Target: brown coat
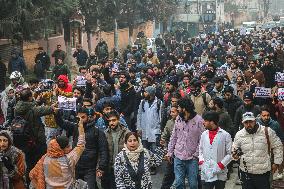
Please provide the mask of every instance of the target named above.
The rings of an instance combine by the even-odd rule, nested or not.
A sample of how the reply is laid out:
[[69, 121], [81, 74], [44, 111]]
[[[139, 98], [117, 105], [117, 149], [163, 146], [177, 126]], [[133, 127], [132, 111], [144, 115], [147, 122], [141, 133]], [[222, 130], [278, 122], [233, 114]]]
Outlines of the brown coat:
[[16, 162], [17, 170], [14, 176], [15, 177], [12, 177], [13, 188], [16, 189], [24, 189], [26, 188], [24, 184], [24, 180], [23, 178], [25, 174], [26, 169], [25, 160], [23, 152], [20, 152], [17, 157]]
[[258, 81], [260, 85], [260, 86], [264, 86], [265, 84], [265, 80], [263, 72], [261, 71], [257, 68], [256, 67], [256, 71], [254, 75], [251, 70], [251, 69], [246, 70], [244, 74], [245, 79], [247, 84], [251, 84], [249, 83], [254, 79], [258, 80]]

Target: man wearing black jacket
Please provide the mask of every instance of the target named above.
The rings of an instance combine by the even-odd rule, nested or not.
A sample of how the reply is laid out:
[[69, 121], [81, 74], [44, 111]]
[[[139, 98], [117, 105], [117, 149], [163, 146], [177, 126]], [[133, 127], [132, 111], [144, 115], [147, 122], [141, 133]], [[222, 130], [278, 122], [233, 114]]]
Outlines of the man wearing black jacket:
[[[97, 189], [96, 177], [101, 178], [106, 170], [109, 161], [108, 152], [108, 143], [104, 132], [95, 127], [95, 120], [90, 116], [87, 108], [79, 108], [77, 112], [78, 117], [83, 118], [85, 133], [86, 142], [85, 149], [78, 162], [76, 166], [76, 179], [80, 179], [85, 180], [88, 184], [88, 189]], [[61, 126], [63, 129], [73, 131], [73, 144], [76, 144], [78, 139], [78, 134], [77, 123], [70, 122], [67, 120], [63, 120], [60, 116], [56, 116], [57, 124]]]
[[120, 88], [121, 92], [121, 112], [124, 116], [124, 118], [130, 130], [133, 131], [135, 130], [133, 121], [134, 117], [134, 113], [136, 105], [135, 106], [136, 100], [136, 93], [134, 88], [135, 87], [130, 84], [129, 83], [130, 77], [128, 73], [126, 72], [121, 72], [119, 79]]

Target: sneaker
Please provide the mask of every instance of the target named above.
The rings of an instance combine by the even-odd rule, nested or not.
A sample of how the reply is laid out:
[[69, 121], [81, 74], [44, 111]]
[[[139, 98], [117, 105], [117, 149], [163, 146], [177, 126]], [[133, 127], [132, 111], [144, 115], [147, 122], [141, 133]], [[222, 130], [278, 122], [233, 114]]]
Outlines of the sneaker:
[[238, 178], [235, 182], [236, 185], [241, 185], [242, 183], [240, 179]]
[[273, 180], [279, 180], [283, 179], [283, 173], [277, 173], [273, 175]]

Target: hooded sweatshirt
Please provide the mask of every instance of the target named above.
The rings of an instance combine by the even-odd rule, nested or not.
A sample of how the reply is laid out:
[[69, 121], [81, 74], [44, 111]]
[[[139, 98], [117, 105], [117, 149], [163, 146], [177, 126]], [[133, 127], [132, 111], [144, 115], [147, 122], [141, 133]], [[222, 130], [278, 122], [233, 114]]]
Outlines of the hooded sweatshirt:
[[66, 75], [60, 75], [58, 78], [58, 80], [60, 80], [64, 81], [65, 85], [65, 87], [64, 88], [60, 88], [61, 91], [66, 92], [72, 92], [72, 86], [69, 82], [68, 84], [68, 79]]

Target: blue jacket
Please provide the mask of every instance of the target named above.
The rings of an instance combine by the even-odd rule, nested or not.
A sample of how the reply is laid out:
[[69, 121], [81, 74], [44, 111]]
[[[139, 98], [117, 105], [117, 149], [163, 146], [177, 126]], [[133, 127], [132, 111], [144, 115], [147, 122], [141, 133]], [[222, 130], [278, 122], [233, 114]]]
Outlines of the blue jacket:
[[284, 142], [284, 134], [278, 122], [270, 118], [270, 119], [268, 123], [265, 123], [261, 120], [263, 119], [257, 118], [257, 122], [262, 125], [264, 126], [268, 126], [269, 127], [273, 130], [274, 130], [276, 134], [280, 139], [283, 144]]

